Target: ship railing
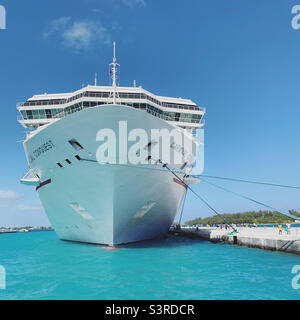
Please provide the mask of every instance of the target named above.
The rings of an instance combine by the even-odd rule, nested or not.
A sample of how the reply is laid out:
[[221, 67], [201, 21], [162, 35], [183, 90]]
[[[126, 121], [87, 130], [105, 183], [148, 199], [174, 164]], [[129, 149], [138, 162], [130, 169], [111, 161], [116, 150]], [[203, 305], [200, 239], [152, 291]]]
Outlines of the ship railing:
[[[101, 100], [105, 99], [109, 102], [109, 97], [103, 95], [101, 96], [92, 96], [86, 92], [82, 93], [67, 99], [58, 99], [59, 101], [55, 100], [55, 101], [50, 99], [45, 101], [41, 100], [33, 101], [29, 101], [17, 103], [17, 107], [40, 106], [51, 106], [67, 104], [74, 101], [84, 98], [89, 98], [87, 97], [96, 98], [101, 98]], [[206, 108], [195, 105], [186, 105], [178, 103], [173, 103], [163, 102], [149, 96], [148, 95], [136, 97], [130, 97], [130, 93], [125, 97], [123, 93], [122, 99], [130, 99], [142, 101], [149, 101], [159, 107], [172, 108], [183, 110], [187, 109], [188, 110], [203, 111], [205, 114]], [[122, 93], [119, 94], [122, 95]]]
[[[66, 111], [62, 111], [48, 118], [44, 116], [40, 115], [36, 115], [29, 117], [23, 118], [22, 116], [18, 116], [17, 119], [18, 121], [35, 120], [39, 120], [39, 119], [43, 120], [47, 120], [51, 121], [51, 119], [58, 119], [63, 118], [67, 116], [83, 109], [85, 108], [83, 107], [79, 107], [81, 108], [77, 108]], [[167, 115], [161, 114], [163, 113], [156, 112], [147, 108], [147, 113], [151, 114], [156, 117], [163, 119], [163, 120], [175, 122], [176, 120], [173, 118]], [[205, 125], [205, 120], [201, 119], [200, 123], [198, 120], [194, 119], [190, 119], [187, 121], [179, 121], [182, 122], [199, 124], [203, 126]]]
[[[85, 108], [82, 106], [78, 107], [80, 108], [76, 108], [65, 111], [67, 110], [65, 110], [59, 113], [58, 113], [51, 118], [62, 118], [67, 116], [68, 115], [75, 113], [75, 112], [83, 110]], [[147, 112], [157, 117], [161, 118], [165, 120], [171, 121], [175, 121], [170, 117], [161, 113], [156, 112], [147, 108]]]
[[[148, 98], [135, 99], [137, 98], [129, 98], [128, 99], [132, 100], [145, 101], [149, 101], [157, 106], [162, 107], [164, 107], [168, 109], [170, 108], [182, 110], [188, 110], [201, 111], [206, 112], [206, 108], [198, 106], [186, 105], [174, 103], [159, 102], [159, 101], [155, 99], [151, 99], [147, 97]], [[76, 100], [82, 99], [84, 97], [90, 97], [88, 96], [82, 95], [84, 96], [80, 96], [75, 99], [65, 99], [67, 100], [62, 99], [61, 101], [29, 101], [16, 103], [17, 107], [26, 107], [39, 106], [43, 107], [48, 106], [54, 107], [59, 104], [59, 107], [63, 107], [61, 105], [67, 104]], [[108, 97], [91, 97], [94, 98], [98, 98], [102, 100], [102, 102], [104, 98], [108, 104], [110, 98]], [[127, 98], [123, 98], [123, 99], [127, 99]]]
[[26, 116], [26, 117], [21, 116], [17, 116], [17, 120], [19, 121], [26, 120], [40, 120], [38, 119], [46, 120], [50, 120], [55, 117], [55, 115], [51, 115], [51, 117], [47, 117], [46, 115], [46, 117], [43, 115], [34, 115], [30, 116]]
[[[81, 106], [73, 109], [65, 110], [52, 116], [53, 119], [63, 118], [69, 115], [82, 110], [86, 107]], [[157, 112], [147, 107], [146, 111], [154, 116], [162, 119], [168, 121], [175, 121], [175, 119], [174, 118], [169, 116], [162, 113]], [[182, 122], [193, 123], [199, 123], [199, 121], [195, 119], [189, 119], [188, 121], [184, 121]], [[202, 120], [201, 119], [200, 124], [204, 124], [204, 120]]]
[[[171, 121], [175, 122], [176, 120], [174, 118], [167, 115], [165, 115], [161, 113], [159, 113], [147, 108], [147, 112], [155, 116], [167, 121]], [[199, 120], [195, 119], [190, 119], [187, 121], [182, 120], [179, 122], [194, 123], [203, 125], [205, 124], [205, 120], [201, 120], [199, 123]]]

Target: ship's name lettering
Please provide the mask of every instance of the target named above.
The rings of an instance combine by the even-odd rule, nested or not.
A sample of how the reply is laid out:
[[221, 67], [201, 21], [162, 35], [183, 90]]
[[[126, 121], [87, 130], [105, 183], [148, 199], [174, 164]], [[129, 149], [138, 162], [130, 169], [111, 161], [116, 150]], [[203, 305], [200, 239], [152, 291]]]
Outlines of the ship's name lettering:
[[175, 143], [173, 143], [169, 146], [172, 148], [183, 155], [184, 156], [185, 156], [186, 152], [184, 148], [181, 146]]
[[182, 156], [186, 158], [188, 161], [192, 161], [193, 160], [193, 156], [188, 152], [180, 145], [173, 142], [170, 146], [172, 148], [178, 152], [182, 154]]
[[54, 147], [54, 145], [52, 141], [50, 140], [48, 141], [41, 146], [35, 150], [33, 152], [34, 157], [37, 158], [42, 154], [48, 151]]

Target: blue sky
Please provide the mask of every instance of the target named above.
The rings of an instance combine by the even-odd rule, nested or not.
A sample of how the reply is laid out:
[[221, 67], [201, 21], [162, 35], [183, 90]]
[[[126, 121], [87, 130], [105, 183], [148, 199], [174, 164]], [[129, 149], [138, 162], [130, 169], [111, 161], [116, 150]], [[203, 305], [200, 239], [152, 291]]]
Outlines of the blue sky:
[[[112, 57], [112, 40], [116, 39], [118, 60], [121, 65], [121, 85], [132, 85], [134, 79], [146, 89], [160, 95], [190, 98], [207, 109], [205, 132], [205, 174], [251, 179], [277, 183], [300, 185], [300, 150], [299, 146], [300, 92], [299, 88], [300, 52], [300, 30], [295, 30], [291, 27], [292, 9], [300, 0], [197, 0], [78, 0], [74, 1], [0, 0], [7, 12], [7, 30], [0, 30], [0, 97], [1, 117], [0, 138], [1, 144], [0, 177], [0, 225], [43, 225], [48, 223], [34, 189], [20, 185], [19, 179], [28, 169], [20, 140], [24, 138], [24, 129], [16, 122], [18, 114], [15, 105], [38, 93], [53, 93], [79, 89], [84, 84], [92, 83], [94, 73], [98, 72], [99, 84], [107, 85], [108, 81], [107, 69]], [[218, 183], [267, 203], [281, 210], [300, 209], [299, 191], [216, 181]], [[236, 212], [263, 208], [201, 183], [194, 188], [220, 212]], [[200, 216], [209, 216], [211, 211], [189, 194], [184, 214], [184, 220]]]

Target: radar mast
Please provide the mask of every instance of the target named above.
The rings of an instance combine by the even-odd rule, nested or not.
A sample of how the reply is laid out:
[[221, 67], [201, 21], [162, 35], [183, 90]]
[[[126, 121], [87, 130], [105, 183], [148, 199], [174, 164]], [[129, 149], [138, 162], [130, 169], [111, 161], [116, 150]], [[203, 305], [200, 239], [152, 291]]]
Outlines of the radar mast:
[[116, 41], [113, 41], [113, 47], [114, 51], [113, 62], [109, 64], [109, 73], [110, 77], [112, 80], [112, 91], [110, 94], [110, 98], [112, 98], [112, 103], [115, 104], [116, 104], [116, 99], [120, 97], [119, 96], [117, 90], [117, 85], [118, 73], [120, 68], [120, 64], [117, 63], [116, 56]]

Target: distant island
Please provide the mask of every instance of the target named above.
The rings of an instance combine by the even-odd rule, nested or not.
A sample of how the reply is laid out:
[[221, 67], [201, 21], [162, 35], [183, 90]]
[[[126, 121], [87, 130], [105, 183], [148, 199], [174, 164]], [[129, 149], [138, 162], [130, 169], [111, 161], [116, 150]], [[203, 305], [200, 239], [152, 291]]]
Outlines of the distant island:
[[[223, 224], [224, 222], [220, 216], [221, 216], [231, 223], [238, 224], [264, 224], [293, 223], [295, 220], [278, 212], [266, 211], [250, 211], [246, 212], [230, 214], [222, 214], [219, 216], [216, 215], [211, 217], [202, 218], [198, 218], [185, 222], [185, 224], [190, 225], [213, 224]], [[300, 213], [295, 210], [289, 210], [289, 213], [294, 216], [299, 217], [300, 221]]]
[[0, 234], [3, 233], [10, 233], [23, 232], [40, 231], [50, 231], [54, 229], [51, 227], [47, 227], [41, 226], [43, 227], [37, 227], [27, 226], [25, 227], [9, 227], [11, 228], [4, 227], [0, 227]]

